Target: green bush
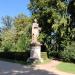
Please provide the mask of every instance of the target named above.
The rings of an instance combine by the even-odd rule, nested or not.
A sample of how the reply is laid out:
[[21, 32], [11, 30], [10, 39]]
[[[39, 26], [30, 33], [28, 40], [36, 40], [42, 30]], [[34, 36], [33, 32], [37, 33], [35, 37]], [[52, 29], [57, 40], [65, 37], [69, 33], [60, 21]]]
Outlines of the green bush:
[[28, 38], [26, 34], [25, 34], [21, 36], [18, 40], [16, 44], [16, 51], [19, 52], [25, 52], [25, 51], [29, 50], [30, 45], [30, 41], [29, 36]]
[[70, 45], [68, 46], [67, 46], [65, 50], [60, 52], [59, 54], [61, 59], [68, 62], [75, 62], [75, 48], [72, 44], [72, 46]]
[[0, 52], [0, 58], [5, 59], [13, 60], [20, 61], [25, 61], [25, 63], [30, 56], [30, 51], [25, 51], [27, 52]]
[[12, 46], [12, 42], [10, 41], [3, 41], [2, 44], [3, 42], [2, 48], [3, 46], [3, 51], [5, 52], [9, 52]]

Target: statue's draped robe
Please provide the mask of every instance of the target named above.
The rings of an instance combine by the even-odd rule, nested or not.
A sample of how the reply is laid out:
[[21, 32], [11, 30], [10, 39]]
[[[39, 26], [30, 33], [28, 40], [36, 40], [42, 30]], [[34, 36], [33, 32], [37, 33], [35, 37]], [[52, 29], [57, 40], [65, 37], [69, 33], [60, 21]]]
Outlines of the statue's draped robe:
[[32, 28], [32, 43], [37, 43], [38, 41], [37, 42], [37, 38], [39, 35], [39, 28], [37, 23], [33, 23]]

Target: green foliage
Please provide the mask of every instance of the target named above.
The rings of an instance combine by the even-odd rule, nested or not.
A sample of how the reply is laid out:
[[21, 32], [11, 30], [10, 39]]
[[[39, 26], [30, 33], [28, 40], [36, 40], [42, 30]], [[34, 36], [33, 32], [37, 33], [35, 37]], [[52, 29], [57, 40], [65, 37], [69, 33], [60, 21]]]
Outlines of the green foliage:
[[16, 31], [16, 42], [15, 47], [13, 46], [14, 49], [18, 52], [24, 51], [22, 52], [24, 52], [29, 49], [30, 45], [29, 47], [31, 39], [31, 22], [30, 18], [26, 16], [23, 14], [19, 14], [16, 18], [15, 16], [14, 24]]
[[[41, 26], [42, 30], [40, 35], [39, 38], [38, 38], [41, 43], [45, 43], [44, 44], [46, 47], [48, 52], [48, 56], [61, 57], [66, 61], [68, 61], [75, 60], [75, 51], [73, 47], [70, 48], [70, 49], [66, 47], [67, 45], [71, 44], [71, 41], [74, 40], [75, 40], [75, 29], [72, 27], [71, 22], [72, 22], [70, 18], [74, 16], [72, 16], [70, 17], [67, 11], [68, 10], [68, 6], [67, 2], [64, 1], [66, 0], [30, 0], [29, 9], [30, 9], [32, 13], [32, 18], [34, 18], [32, 19], [37, 18], [38, 21], [40, 26]], [[56, 43], [52, 44], [52, 42], [53, 41]], [[71, 3], [74, 4], [74, 1]], [[73, 5], [69, 6], [72, 7], [72, 6]], [[69, 13], [71, 14], [70, 11]], [[53, 33], [55, 34], [52, 34]]]
[[31, 37], [31, 25], [27, 25], [27, 27], [26, 25], [24, 29], [17, 32], [17, 35], [16, 46], [15, 50], [18, 52], [22, 52], [20, 51], [25, 52], [27, 49], [28, 51], [30, 47]]
[[15, 17], [14, 22], [14, 24], [18, 32], [24, 30], [26, 26], [31, 24], [31, 19], [23, 14], [19, 14], [19, 15]]
[[73, 0], [69, 2], [68, 8], [68, 12], [70, 15], [70, 19], [71, 17], [70, 22], [70, 29], [71, 27], [70, 32], [71, 32], [70, 35], [71, 33], [70, 38], [73, 40], [75, 40], [75, 34], [74, 36], [75, 30], [75, 18], [74, 20], [75, 16], [75, 1]]
[[65, 50], [60, 52], [60, 54], [59, 54], [61, 59], [68, 62], [68, 61], [71, 62], [75, 62], [75, 44], [74, 46], [75, 43], [71, 43], [73, 44], [67, 46]]
[[3, 29], [1, 33], [1, 37], [2, 41], [0, 42], [1, 44], [0, 51], [3, 52], [3, 51], [6, 52], [24, 52], [30, 49], [31, 35], [31, 22], [30, 18], [24, 15], [25, 14], [21, 14], [17, 16], [16, 16], [14, 20], [13, 21], [13, 26], [12, 27], [7, 29], [5, 28]]
[[38, 36], [38, 40], [42, 43], [44, 43], [44, 41], [42, 41], [46, 38], [46, 34], [44, 33], [40, 33], [39, 38]]
[[69, 31], [68, 32], [69, 26], [70, 21], [69, 23], [69, 21], [70, 19], [67, 13], [67, 3], [63, 0], [64, 1], [60, 0], [45, 0], [47, 1], [43, 0], [39, 1], [41, 0], [30, 0], [29, 9], [30, 9], [32, 13], [32, 17], [35, 18], [37, 18], [40, 26], [42, 27], [42, 33], [40, 35], [40, 40], [45, 43], [46, 46], [48, 50], [52, 49], [50, 48], [51, 44], [51, 40], [53, 39], [51, 35], [52, 32], [56, 32], [58, 34], [57, 37], [59, 40], [59, 42], [56, 38], [56, 44], [59, 45], [60, 48], [61, 44], [60, 46], [61, 42], [62, 41], [64, 41], [62, 40], [68, 37], [65, 37], [70, 35], [67, 35]]
[[[30, 55], [30, 51], [25, 51], [27, 52], [0, 52], [0, 60], [2, 57], [2, 60], [6, 61], [4, 60], [11, 62], [11, 61], [14, 62], [19, 62], [21, 61], [26, 63], [26, 62]], [[21, 64], [22, 63], [20, 63], [20, 64]]]
[[4, 51], [10, 51], [10, 50], [12, 46], [13, 41], [14, 43], [15, 35], [13, 31], [9, 29], [10, 30], [7, 30], [3, 31], [1, 36], [2, 38], [1, 45], [1, 49]]

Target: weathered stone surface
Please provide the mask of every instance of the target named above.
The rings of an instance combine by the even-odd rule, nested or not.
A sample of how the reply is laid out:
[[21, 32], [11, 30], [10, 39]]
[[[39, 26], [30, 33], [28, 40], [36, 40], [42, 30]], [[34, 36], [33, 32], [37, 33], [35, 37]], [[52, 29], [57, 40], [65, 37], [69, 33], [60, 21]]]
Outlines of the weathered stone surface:
[[36, 19], [35, 19], [33, 24], [32, 27], [32, 38], [31, 47], [30, 58], [27, 60], [31, 62], [32, 60], [35, 61], [37, 60], [38, 61], [42, 62], [41, 55], [41, 46], [40, 41], [39, 43], [37, 39], [39, 35], [39, 33], [41, 29], [38, 24]]
[[41, 46], [39, 45], [35, 46], [32, 46], [30, 57], [31, 55], [31, 58], [35, 58], [40, 59], [40, 57], [41, 53], [40, 55], [41, 50]]
[[33, 24], [32, 27], [32, 43], [39, 43], [37, 39], [39, 35], [39, 33], [41, 29], [38, 24], [36, 19], [35, 19]]

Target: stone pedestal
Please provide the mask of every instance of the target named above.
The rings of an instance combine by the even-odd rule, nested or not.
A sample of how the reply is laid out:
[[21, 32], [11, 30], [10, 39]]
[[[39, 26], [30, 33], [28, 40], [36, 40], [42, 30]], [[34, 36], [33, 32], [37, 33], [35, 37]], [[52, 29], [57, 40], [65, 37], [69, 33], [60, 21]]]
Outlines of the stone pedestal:
[[38, 62], [36, 61], [40, 62], [44, 62], [43, 61], [41, 57], [41, 44], [37, 44], [33, 43], [32, 42], [31, 47], [30, 57], [28, 61], [31, 62]]
[[38, 59], [42, 58], [40, 57], [41, 53], [40, 55], [41, 49], [41, 45], [39, 44], [31, 44], [31, 51], [30, 58]]

